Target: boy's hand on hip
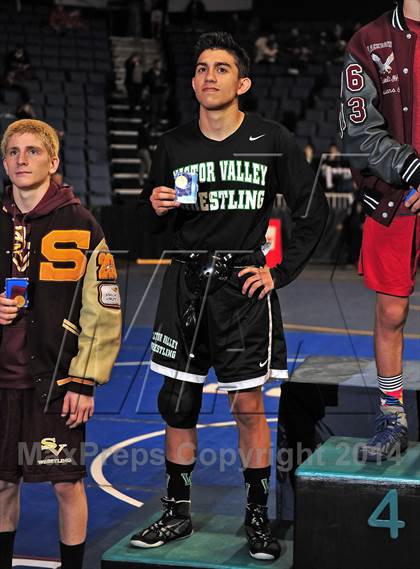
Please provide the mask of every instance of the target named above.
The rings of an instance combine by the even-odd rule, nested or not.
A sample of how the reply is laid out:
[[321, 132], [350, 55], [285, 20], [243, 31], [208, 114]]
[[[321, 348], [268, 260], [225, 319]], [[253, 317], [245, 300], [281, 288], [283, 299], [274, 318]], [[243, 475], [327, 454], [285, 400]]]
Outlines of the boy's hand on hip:
[[256, 291], [262, 287], [262, 288], [257, 299], [262, 300], [270, 291], [274, 289], [274, 284], [269, 267], [254, 267], [250, 266], [243, 269], [238, 273], [238, 277], [251, 273], [252, 275], [245, 282], [242, 289], [242, 293], [252, 297]]

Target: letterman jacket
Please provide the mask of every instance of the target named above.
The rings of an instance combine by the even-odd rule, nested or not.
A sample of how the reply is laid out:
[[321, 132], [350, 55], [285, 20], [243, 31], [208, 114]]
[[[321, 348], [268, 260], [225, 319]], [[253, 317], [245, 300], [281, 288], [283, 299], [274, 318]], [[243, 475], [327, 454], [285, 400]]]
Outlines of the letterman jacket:
[[366, 213], [385, 226], [389, 225], [410, 186], [417, 188], [420, 184], [420, 158], [411, 144], [412, 138], [413, 90], [413, 66], [416, 41], [420, 41], [406, 26], [401, 1], [392, 12], [388, 12], [359, 30], [348, 43], [342, 72], [340, 127], [344, 150], [351, 164], [355, 181], [362, 191], [362, 202]]
[[[79, 200], [73, 196], [73, 200], [41, 216], [29, 220], [31, 224], [28, 273], [29, 283], [28, 291], [29, 303], [25, 317], [26, 323], [29, 373], [40, 401], [45, 403], [64, 395], [67, 390], [89, 395], [93, 395], [94, 385], [108, 382], [120, 346], [121, 324], [120, 300], [113, 257], [109, 252], [100, 227], [89, 211], [82, 207]], [[4, 286], [5, 278], [11, 275], [13, 240], [13, 220], [3, 205], [0, 214], [0, 282]], [[4, 327], [0, 325], [0, 341]]]

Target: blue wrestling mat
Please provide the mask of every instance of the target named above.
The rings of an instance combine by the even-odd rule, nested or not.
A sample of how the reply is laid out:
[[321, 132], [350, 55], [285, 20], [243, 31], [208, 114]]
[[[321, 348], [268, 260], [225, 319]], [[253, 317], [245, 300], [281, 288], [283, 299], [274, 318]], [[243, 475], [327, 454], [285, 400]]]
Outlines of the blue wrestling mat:
[[[151, 328], [138, 327], [133, 329], [123, 345], [109, 384], [97, 390], [95, 415], [88, 425], [87, 440], [93, 444], [87, 448], [89, 474], [86, 483], [90, 511], [88, 541], [89, 547], [101, 540], [103, 534], [119, 528], [123, 520], [137, 517], [138, 508], [161, 495], [164, 488], [164, 466], [163, 443], [164, 425], [157, 411], [156, 398], [163, 378], [149, 370], [150, 346]], [[239, 459], [236, 452], [237, 432], [230, 413], [226, 394], [217, 391], [215, 375], [211, 372], [206, 384], [200, 423], [200, 448], [199, 461], [194, 474], [194, 486], [220, 486], [243, 489]], [[22, 514], [16, 541], [16, 553], [23, 556], [58, 557], [57, 509], [50, 484], [24, 485], [22, 489]], [[308, 356], [324, 356], [372, 358], [372, 337], [357, 335], [353, 336], [295, 331], [287, 333], [289, 375], [299, 368]], [[280, 383], [276, 382], [265, 386], [265, 405], [275, 448], [280, 390]], [[405, 360], [420, 360], [420, 340], [407, 339], [405, 343]], [[271, 479], [274, 488], [275, 475]]]

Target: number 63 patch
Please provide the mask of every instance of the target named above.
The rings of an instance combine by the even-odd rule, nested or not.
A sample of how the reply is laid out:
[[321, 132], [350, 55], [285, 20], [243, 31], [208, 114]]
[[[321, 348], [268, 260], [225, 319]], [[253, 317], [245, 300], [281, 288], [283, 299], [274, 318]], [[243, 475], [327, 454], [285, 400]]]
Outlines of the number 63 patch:
[[[345, 74], [346, 86], [349, 91], [354, 93], [362, 91], [365, 86], [365, 81], [362, 68], [359, 64], [351, 64], [346, 67]], [[355, 124], [359, 124], [365, 121], [367, 116], [366, 109], [366, 100], [361, 96], [351, 96], [347, 102], [347, 106], [351, 109], [351, 113], [349, 115], [349, 119]]]

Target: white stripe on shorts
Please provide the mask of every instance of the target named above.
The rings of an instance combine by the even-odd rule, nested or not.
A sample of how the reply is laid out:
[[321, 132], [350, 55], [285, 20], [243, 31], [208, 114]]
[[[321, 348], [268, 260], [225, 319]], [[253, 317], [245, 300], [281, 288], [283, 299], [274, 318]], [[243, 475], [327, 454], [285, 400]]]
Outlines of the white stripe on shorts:
[[[284, 379], [288, 379], [288, 370], [270, 369], [271, 365], [272, 347], [272, 337], [273, 331], [271, 302], [270, 295], [267, 295], [268, 317], [268, 336], [267, 373], [250, 379], [225, 382], [218, 381], [218, 389], [225, 391], [233, 391], [261, 386], [271, 380]], [[173, 369], [156, 363], [151, 360], [150, 365], [152, 371], [174, 379], [200, 384], [205, 382], [207, 375], [202, 375], [194, 374]]]
[[289, 375], [288, 374], [288, 370], [286, 369], [281, 370], [271, 369], [270, 372], [270, 378], [277, 379], [288, 379]]
[[241, 380], [229, 382], [224, 383], [218, 382], [218, 389], [225, 391], [234, 391], [243, 389], [247, 389], [264, 385], [267, 381], [267, 374], [254, 378], [246, 380]]
[[268, 329], [268, 336], [269, 340], [268, 345], [267, 368], [267, 370], [270, 370], [271, 366], [272, 348], [272, 335], [273, 331], [272, 320], [271, 300], [270, 296], [270, 292], [268, 295], [267, 293], [268, 315], [269, 324]]
[[204, 383], [206, 379], [207, 375], [203, 375], [193, 374], [188, 372], [184, 372], [167, 367], [156, 363], [151, 361], [150, 367], [154, 372], [176, 379], [190, 382], [195, 383]]

